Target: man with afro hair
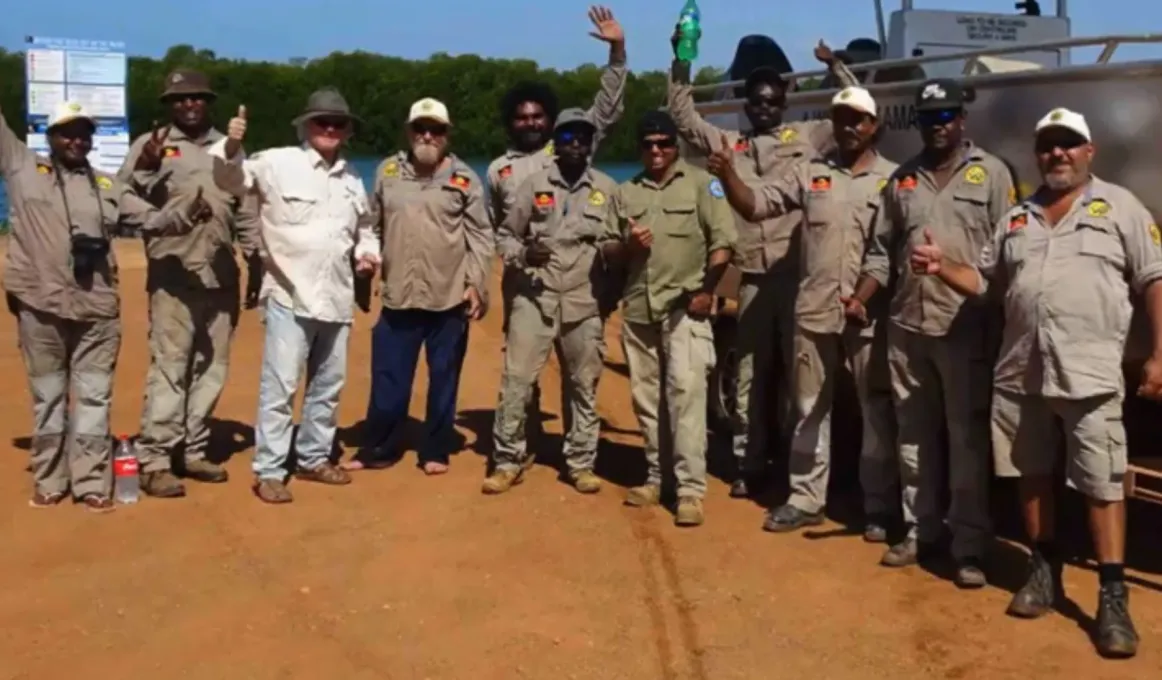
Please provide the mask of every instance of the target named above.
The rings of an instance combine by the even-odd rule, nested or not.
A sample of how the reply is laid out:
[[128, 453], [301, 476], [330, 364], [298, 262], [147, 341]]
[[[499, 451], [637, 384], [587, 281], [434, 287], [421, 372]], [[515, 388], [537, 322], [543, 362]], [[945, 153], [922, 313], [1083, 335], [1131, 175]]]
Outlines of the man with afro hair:
[[[509, 139], [509, 149], [491, 163], [487, 171], [489, 217], [494, 230], [503, 223], [516, 190], [527, 178], [553, 165], [555, 157], [552, 142], [552, 133], [559, 109], [559, 102], [551, 86], [542, 82], [522, 82], [514, 86], [505, 94], [500, 105], [502, 120]], [[589, 35], [609, 45], [609, 60], [601, 79], [601, 86], [592, 106], [584, 113], [595, 129], [591, 146], [593, 154], [609, 128], [620, 119], [624, 111], [624, 99], [627, 75], [624, 30], [607, 7], [592, 6], [588, 15], [595, 28]], [[514, 276], [510, 267], [506, 267], [502, 279], [502, 296], [505, 332], [508, 326]], [[530, 400], [528, 423], [535, 428], [540, 424], [540, 389], [536, 387]], [[530, 466], [534, 457], [529, 454], [524, 465]]]

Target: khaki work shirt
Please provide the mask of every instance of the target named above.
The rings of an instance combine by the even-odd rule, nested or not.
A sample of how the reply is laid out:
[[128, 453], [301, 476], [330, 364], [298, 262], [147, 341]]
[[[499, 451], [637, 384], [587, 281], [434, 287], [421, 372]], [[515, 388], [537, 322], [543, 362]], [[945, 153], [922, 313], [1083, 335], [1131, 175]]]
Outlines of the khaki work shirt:
[[23, 305], [61, 318], [81, 321], [118, 318], [120, 310], [118, 264], [111, 244], [104, 265], [95, 269], [91, 284], [83, 289], [75, 279], [70, 239], [74, 233], [111, 241], [117, 224], [139, 228], [147, 233], [175, 228], [189, 229], [184, 210], [175, 205], [161, 212], [134, 194], [132, 188], [110, 175], [86, 168], [68, 170], [33, 152], [18, 138], [0, 114], [0, 175], [5, 180], [12, 219], [3, 287]]
[[[488, 192], [489, 196], [488, 209], [490, 222], [495, 230], [502, 223], [515, 198], [515, 192], [529, 177], [554, 165], [555, 155], [551, 140], [544, 148], [530, 153], [510, 149], [492, 161], [487, 170]], [[619, 121], [624, 112], [624, 99], [628, 72], [625, 61], [611, 61], [603, 71], [599, 90], [592, 105], [586, 112], [588, 119], [596, 128], [591, 151], [594, 155], [600, 143], [612, 125]]]
[[1079, 399], [1123, 392], [1122, 358], [1132, 314], [1130, 288], [1139, 294], [1162, 278], [1162, 232], [1142, 203], [1126, 189], [1094, 177], [1085, 193], [1056, 226], [1050, 226], [1034, 196], [1012, 209], [1000, 220], [976, 263], [986, 283], [1002, 288], [1005, 319], [1001, 348], [994, 375], [994, 386], [1011, 392], [1057, 398]]
[[385, 308], [442, 311], [461, 305], [467, 286], [474, 288], [486, 304], [491, 263], [495, 250], [493, 233], [488, 223], [482, 184], [475, 172], [465, 163], [453, 155], [449, 155], [442, 167], [431, 178], [417, 177], [407, 152], [401, 151], [383, 161], [377, 170], [372, 207], [382, 246], [382, 299]]
[[[963, 318], [964, 297], [933, 277], [912, 273], [909, 261], [912, 245], [924, 244], [924, 230], [929, 229], [948, 257], [956, 261], [973, 262], [991, 237], [994, 226], [1015, 202], [1015, 191], [1011, 174], [1004, 161], [967, 142], [961, 159], [944, 189], [938, 188], [933, 173], [924, 167], [918, 155], [899, 167], [885, 189], [882, 209], [876, 214], [874, 232], [864, 263], [863, 273], [873, 278], [883, 287], [887, 287], [894, 268], [895, 290], [889, 307], [892, 322], [904, 329], [927, 336], [941, 337], [949, 333], [955, 321], [964, 324], [978, 323], [975, 318]], [[983, 310], [983, 305], [971, 305], [978, 310]]]
[[154, 290], [159, 288], [232, 289], [238, 286], [239, 272], [233, 249], [233, 229], [237, 229], [240, 243], [246, 257], [254, 254], [258, 247], [260, 224], [257, 201], [241, 201], [216, 186], [213, 177], [214, 159], [208, 152], [210, 146], [225, 136], [213, 128], [200, 138], [192, 139], [176, 127], [171, 127], [165, 137], [160, 169], [155, 172], [134, 170], [150, 134], [141, 135], [131, 145], [127, 157], [118, 173], [118, 178], [133, 187], [137, 194], [159, 208], [173, 201], [193, 198], [199, 188], [203, 189], [203, 196], [213, 211], [213, 218], [184, 235], [159, 237], [145, 235], [144, 241], [148, 262], [147, 289]]
[[[609, 176], [590, 166], [573, 187], [563, 178], [557, 165], [553, 164], [550, 168], [535, 174], [520, 186], [497, 233], [498, 249], [505, 266], [523, 273], [517, 280], [517, 293], [534, 301], [547, 319], [559, 318], [562, 323], [576, 323], [599, 314], [602, 307], [599, 301], [609, 298], [609, 280], [600, 251], [601, 243], [611, 238], [605, 227], [617, 184]], [[527, 246], [536, 241], [544, 243], [552, 252], [552, 260], [542, 267], [530, 267], [524, 259]]]
[[[672, 64], [668, 90], [668, 107], [684, 140], [702, 155], [708, 155], [720, 146], [724, 134], [735, 151], [735, 169], [744, 182], [754, 184], [765, 178], [781, 178], [795, 165], [818, 155], [827, 155], [835, 146], [831, 120], [791, 122], [762, 135], [722, 129], [708, 122], [696, 111], [691, 82], [689, 62], [675, 60]], [[764, 273], [779, 265], [792, 265], [787, 274], [792, 276], [794, 262], [786, 260], [802, 216], [800, 210], [792, 210], [780, 215], [752, 222], [735, 213], [738, 237], [732, 264], [745, 273]], [[838, 60], [834, 70], [844, 87], [858, 84], [857, 78]]]
[[675, 307], [683, 306], [688, 296], [702, 289], [709, 255], [713, 251], [733, 248], [737, 238], [732, 212], [719, 182], [704, 171], [679, 160], [664, 180], [658, 183], [642, 173], [619, 185], [607, 225], [612, 239], [628, 240], [631, 219], [651, 230], [654, 242], [647, 256], [635, 258], [628, 263], [623, 310], [624, 320], [637, 323], [661, 323]]
[[[878, 154], [870, 166], [857, 174], [839, 164], [836, 156], [832, 154], [799, 165], [783, 180], [764, 184], [756, 201], [756, 219], [764, 219], [793, 210], [802, 211], [803, 221], [800, 254], [800, 276], [795, 312], [796, 322], [805, 330], [816, 333], [841, 333], [846, 325], [846, 318], [840, 296], [851, 296], [859, 277], [867, 244], [871, 240], [873, 220], [880, 207], [882, 193], [897, 164]], [[861, 328], [861, 335], [872, 338], [875, 327]], [[876, 319], [881, 315], [869, 310], [869, 318]]]

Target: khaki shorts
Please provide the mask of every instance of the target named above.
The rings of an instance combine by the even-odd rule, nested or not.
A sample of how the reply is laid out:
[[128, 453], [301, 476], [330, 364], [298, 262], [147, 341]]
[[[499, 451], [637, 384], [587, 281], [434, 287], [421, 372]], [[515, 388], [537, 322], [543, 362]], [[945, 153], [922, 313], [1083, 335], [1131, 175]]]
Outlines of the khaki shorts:
[[994, 390], [991, 415], [991, 425], [996, 475], [1001, 477], [1050, 476], [1054, 473], [1061, 441], [1064, 436], [1066, 459], [1066, 477], [1069, 485], [1090, 498], [1105, 501], [1120, 501], [1124, 499], [1123, 481], [1127, 465], [1127, 452], [1122, 410], [1122, 395], [1114, 394], [1082, 399], [1051, 398]]

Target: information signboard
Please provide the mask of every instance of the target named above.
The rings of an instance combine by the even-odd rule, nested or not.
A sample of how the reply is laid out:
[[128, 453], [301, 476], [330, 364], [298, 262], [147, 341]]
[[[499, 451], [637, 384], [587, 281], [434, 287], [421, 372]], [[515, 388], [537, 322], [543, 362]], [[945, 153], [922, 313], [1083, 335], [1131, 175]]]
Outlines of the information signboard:
[[26, 58], [28, 145], [35, 152], [46, 155], [48, 150], [45, 130], [49, 116], [57, 105], [65, 101], [79, 102], [96, 120], [97, 127], [89, 162], [96, 168], [106, 172], [117, 172], [126, 156], [130, 144], [127, 111], [127, 56], [124, 43], [108, 41], [29, 37]]

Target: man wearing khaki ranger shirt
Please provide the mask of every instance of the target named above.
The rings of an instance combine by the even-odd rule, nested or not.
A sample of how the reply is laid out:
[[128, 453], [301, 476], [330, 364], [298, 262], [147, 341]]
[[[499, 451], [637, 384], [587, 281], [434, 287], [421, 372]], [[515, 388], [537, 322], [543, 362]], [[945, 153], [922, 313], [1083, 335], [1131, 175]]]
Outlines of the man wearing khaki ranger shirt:
[[872, 314], [851, 295], [857, 281], [874, 218], [880, 207], [882, 191], [898, 165], [880, 156], [873, 147], [878, 125], [876, 103], [866, 89], [849, 86], [832, 98], [831, 114], [837, 145], [836, 151], [797, 166], [783, 179], [763, 183], [760, 196], [740, 179], [728, 144], [715, 151], [708, 160], [708, 168], [721, 178], [734, 210], [748, 220], [763, 219], [794, 209], [803, 211], [800, 277], [795, 307], [794, 359], [790, 376], [795, 416], [790, 455], [790, 496], [786, 504], [771, 511], [763, 528], [773, 532], [789, 531], [823, 522], [830, 467], [831, 410], [841, 359], [846, 359], [855, 378], [864, 422], [860, 469], [866, 516], [864, 535], [869, 542], [886, 541], [887, 519], [896, 504], [891, 501], [895, 469], [895, 422], [886, 362], [886, 339], [880, 313]]
[[533, 175], [519, 188], [498, 233], [498, 248], [505, 265], [518, 272], [507, 329], [501, 392], [493, 430], [495, 471], [483, 482], [484, 493], [501, 493], [522, 480], [528, 454], [525, 434], [527, 403], [553, 346], [557, 344], [566, 386], [562, 410], [568, 412], [564, 452], [570, 482], [580, 493], [597, 493], [601, 484], [594, 472], [600, 425], [596, 407], [598, 381], [604, 369], [604, 299], [609, 298], [609, 280], [599, 250], [607, 235], [604, 228], [616, 182], [588, 164], [596, 128], [581, 109], [567, 109], [557, 118], [553, 140], [557, 161], [548, 169]]
[[1145, 207], [1127, 190], [1089, 174], [1095, 151], [1085, 117], [1067, 109], [1053, 109], [1036, 126], [1035, 154], [1044, 182], [1038, 191], [1002, 218], [977, 258], [965, 259], [963, 252], [945, 248], [939, 235], [927, 230], [911, 256], [911, 267], [965, 295], [980, 296], [994, 286], [1003, 297], [1005, 325], [994, 377], [992, 416], [997, 474], [1019, 478], [1023, 517], [1032, 545], [1028, 579], [1009, 604], [1009, 614], [1029, 619], [1047, 614], [1063, 596], [1061, 552], [1055, 542], [1053, 477], [1059, 447], [1065, 443], [1067, 483], [1086, 496], [1100, 583], [1095, 641], [1101, 655], [1126, 658], [1135, 655], [1139, 639], [1129, 614], [1124, 572], [1125, 514], [1123, 479], [1127, 463], [1122, 406], [1124, 394], [1122, 359], [1131, 316], [1130, 288], [1143, 295], [1153, 331], [1153, 353], [1144, 365], [1139, 395], [1162, 400], [1162, 232]]
[[[117, 262], [110, 240], [118, 224], [153, 235], [176, 235], [209, 218], [209, 206], [200, 191], [160, 212], [134, 194], [128, 185], [93, 169], [87, 160], [96, 123], [79, 104], [67, 102], [58, 106], [46, 124], [50, 157], [39, 157], [17, 138], [0, 113], [0, 175], [6, 183], [13, 217], [4, 277], [8, 307], [17, 315], [20, 347], [30, 381], [34, 418], [31, 465], [34, 480], [33, 507], [50, 507], [62, 501], [68, 493], [92, 511], [112, 511], [110, 470], [111, 450], [109, 414], [114, 373], [121, 339]], [[71, 415], [68, 411], [70, 392], [75, 400]]]
[[205, 75], [195, 71], [177, 70], [169, 75], [160, 100], [170, 109], [171, 123], [135, 139], [118, 176], [157, 207], [181, 200], [202, 188], [213, 209], [215, 218], [181, 238], [144, 236], [148, 265], [147, 288], [150, 298], [150, 361], [137, 453], [142, 465], [142, 491], [155, 497], [180, 497], [186, 493], [183, 485], [171, 472], [171, 455], [181, 452], [179, 471], [188, 478], [211, 483], [227, 481], [226, 469], [205, 459], [210, 437], [207, 421], [226, 383], [231, 338], [237, 321], [239, 302], [239, 273], [233, 250], [233, 229], [236, 225], [244, 253], [254, 268], [258, 241], [257, 203], [248, 200], [246, 213], [239, 212], [239, 200], [214, 185], [213, 160], [206, 150], [224, 135], [212, 126], [208, 108], [216, 98]]
[[[895, 276], [888, 334], [888, 355], [899, 430], [899, 456], [904, 520], [910, 526], [906, 539], [885, 552], [881, 561], [885, 566], [900, 567], [933, 557], [944, 536], [938, 501], [945, 479], [951, 488], [948, 522], [952, 534], [951, 553], [957, 564], [955, 582], [961, 588], [980, 588], [987, 582], [980, 562], [990, 536], [988, 493], [988, 384], [993, 342], [989, 331], [997, 316], [995, 306], [972, 301], [929, 278], [915, 275], [907, 265], [909, 250], [920, 242], [923, 229], [931, 229], [954, 257], [973, 258], [990, 236], [992, 227], [1014, 202], [1013, 179], [1004, 162], [964, 139], [966, 92], [953, 80], [932, 80], [921, 85], [916, 94], [917, 119], [924, 146], [920, 154], [901, 165], [886, 188], [855, 297], [862, 304]], [[946, 425], [948, 438], [947, 475], [944, 471], [941, 440]]]
[[[501, 101], [501, 117], [510, 141], [510, 148], [490, 164], [487, 170], [489, 218], [493, 229], [499, 229], [515, 199], [516, 190], [531, 176], [550, 168], [554, 160], [553, 128], [558, 114], [558, 99], [550, 86], [541, 82], [522, 82], [509, 89]], [[592, 106], [585, 113], [596, 129], [591, 149], [594, 153], [610, 127], [620, 119], [624, 110], [624, 99], [627, 76], [625, 38], [623, 29], [608, 8], [594, 5], [589, 11], [589, 18], [596, 30], [590, 35], [609, 45], [608, 64], [601, 75], [601, 85]], [[502, 312], [506, 331], [517, 279], [521, 278], [520, 269], [505, 266], [502, 275]], [[528, 424], [540, 427], [540, 393], [538, 384], [534, 384], [528, 410]]]
[[617, 239], [602, 247], [609, 260], [623, 263], [627, 271], [622, 310], [622, 337], [630, 378], [633, 406], [643, 432], [647, 470], [646, 484], [630, 489], [625, 503], [638, 507], [658, 504], [661, 494], [659, 410], [667, 409], [669, 432], [664, 432], [673, 453], [678, 500], [676, 523], [680, 526], [696, 526], [704, 523], [703, 500], [706, 488], [706, 381], [716, 359], [711, 321], [714, 289], [729, 260], [736, 237], [734, 219], [719, 181], [678, 158], [678, 127], [668, 113], [651, 110], [638, 125], [638, 136], [645, 170], [619, 186], [609, 220], [610, 236]]
[[[731, 497], [744, 497], [756, 492], [762, 480], [771, 421], [767, 406], [774, 362], [784, 363], [783, 374], [789, 371], [794, 323], [794, 297], [782, 293], [797, 286], [796, 257], [787, 257], [803, 214], [797, 209], [757, 222], [737, 218], [738, 240], [733, 263], [742, 273], [739, 300], [737, 391], [734, 419], [733, 449], [739, 470], [731, 488]], [[676, 59], [676, 36], [672, 38], [675, 54], [668, 91], [668, 106], [685, 140], [701, 155], [709, 155], [721, 141], [733, 149], [736, 170], [746, 183], [763, 178], [781, 178], [792, 166], [834, 148], [831, 120], [783, 123], [788, 85], [776, 70], [762, 67], [749, 74], [741, 95], [745, 97], [744, 111], [752, 128], [749, 133], [724, 130], [705, 121], [696, 111], [691, 84], [689, 63]], [[828, 65], [845, 85], [856, 85], [856, 79], [821, 41], [815, 56]], [[787, 381], [780, 379], [779, 420], [786, 420]]]
[[372, 206], [376, 228], [382, 235], [382, 313], [372, 332], [371, 388], [360, 452], [344, 466], [352, 470], [385, 468], [399, 461], [399, 436], [406, 418], [421, 347], [425, 350], [429, 376], [425, 439], [419, 448], [419, 464], [426, 475], [447, 473], [467, 323], [483, 317], [494, 245], [492, 232], [488, 224], [481, 181], [469, 166], [449, 151], [452, 122], [445, 104], [426, 97], [412, 104], [407, 121], [410, 148], [385, 159], [377, 170]]

